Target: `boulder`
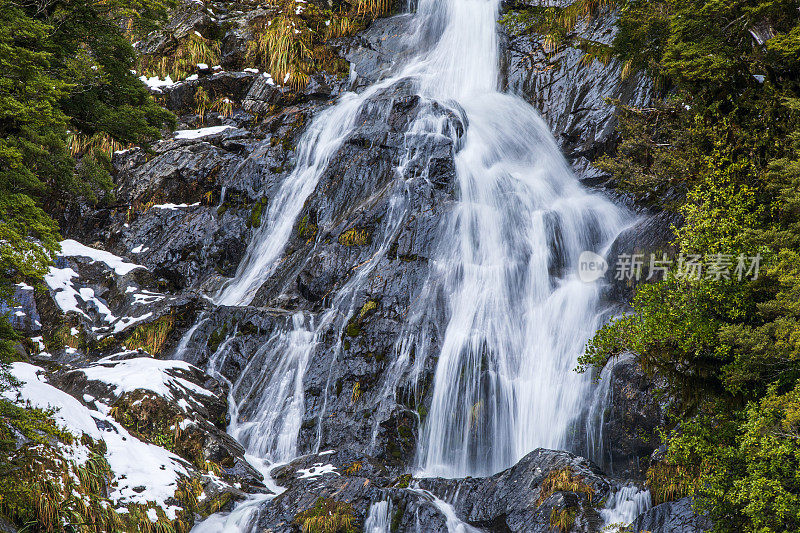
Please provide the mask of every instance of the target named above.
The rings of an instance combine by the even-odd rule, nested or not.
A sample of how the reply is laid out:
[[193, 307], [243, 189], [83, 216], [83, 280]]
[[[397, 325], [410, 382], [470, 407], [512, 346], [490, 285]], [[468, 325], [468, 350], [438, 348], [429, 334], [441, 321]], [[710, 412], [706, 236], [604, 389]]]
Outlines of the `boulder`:
[[636, 532], [665, 533], [699, 533], [710, 530], [714, 527], [710, 519], [695, 512], [691, 498], [687, 497], [676, 501], [663, 503], [654, 507], [642, 514], [631, 524], [629, 529]]

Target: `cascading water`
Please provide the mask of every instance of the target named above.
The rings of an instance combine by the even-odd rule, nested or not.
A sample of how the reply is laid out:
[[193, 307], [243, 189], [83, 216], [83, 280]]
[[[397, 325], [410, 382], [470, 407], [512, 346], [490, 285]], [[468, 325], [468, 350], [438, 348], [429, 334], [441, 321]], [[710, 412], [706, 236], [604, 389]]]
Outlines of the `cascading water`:
[[[217, 305], [247, 306], [276, 268], [299, 215], [329, 163], [357, 125], [355, 120], [376, 93], [408, 79], [422, 98], [454, 111], [467, 128], [463, 137], [430, 113], [417, 115], [407, 135], [447, 135], [455, 141], [458, 206], [441, 223], [437, 256], [430, 262], [430, 274], [409, 314], [397, 343], [396, 361], [386, 374], [385, 397], [393, 394], [401, 380], [418, 381], [425, 358], [437, 359], [431, 407], [418, 444], [418, 463], [423, 472], [447, 476], [484, 475], [509, 467], [536, 446], [562, 448], [589, 386], [586, 379], [572, 371], [586, 340], [599, 325], [599, 285], [581, 283], [575, 274], [578, 255], [586, 249], [601, 252], [621, 230], [626, 215], [603, 197], [589, 193], [576, 181], [545, 124], [525, 101], [498, 91], [498, 47], [496, 25], [500, 0], [419, 0], [415, 31], [408, 44], [417, 54], [395, 75], [358, 94], [348, 93], [334, 106], [318, 116], [300, 142], [297, 166], [275, 195], [235, 277], [213, 297]], [[375, 233], [382, 236], [373, 258], [331, 297], [331, 306], [315, 319], [298, 313], [287, 330], [278, 333], [253, 356], [239, 381], [231, 384], [232, 426], [228, 429], [257, 461], [287, 461], [297, 454], [297, 438], [303, 411], [303, 374], [321, 335], [332, 328], [340, 339], [347, 317], [353, 314], [369, 272], [385, 254], [406, 216], [402, 186], [392, 191], [392, 213]], [[252, 511], [237, 509], [223, 525], [233, 531], [248, 531], [254, 526]], [[215, 372], [227, 356], [224, 342], [211, 360]], [[331, 366], [341, 349], [333, 347]], [[404, 162], [415, 157], [411, 147]], [[370, 109], [370, 113], [385, 113], [386, 109]], [[436, 331], [439, 345], [430, 341]], [[396, 171], [403, 174], [403, 160]]]
[[[431, 331], [443, 331], [434, 384], [433, 400], [420, 442], [418, 462], [425, 473], [446, 476], [487, 475], [512, 465], [536, 446], [562, 448], [588, 388], [587, 379], [572, 371], [588, 337], [599, 327], [599, 285], [582, 283], [577, 276], [577, 259], [583, 250], [601, 251], [621, 232], [625, 214], [604, 198], [582, 188], [569, 169], [545, 124], [525, 101], [497, 91], [498, 68], [496, 23], [498, 0], [453, 0], [439, 2], [421, 1], [419, 11], [441, 29], [441, 37], [436, 46], [408, 69], [418, 77], [421, 93], [463, 112], [468, 125], [463, 145], [455, 159], [461, 200], [451, 218], [443, 225], [440, 250], [400, 344], [399, 365], [412, 359], [408, 352], [415, 350], [417, 374], [429, 348], [427, 339]], [[444, 324], [436, 300], [445, 295]]]

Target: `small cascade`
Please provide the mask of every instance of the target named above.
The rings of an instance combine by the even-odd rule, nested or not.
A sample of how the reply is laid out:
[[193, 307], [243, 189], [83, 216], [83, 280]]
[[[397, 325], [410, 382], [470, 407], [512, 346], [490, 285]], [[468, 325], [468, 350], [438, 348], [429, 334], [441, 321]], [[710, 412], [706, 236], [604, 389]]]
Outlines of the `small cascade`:
[[[303, 380], [311, 353], [315, 345], [315, 335], [313, 325], [302, 313], [297, 313], [291, 317], [292, 329], [276, 331], [253, 355], [236, 382], [230, 385], [231, 423], [227, 431], [241, 443], [252, 456], [272, 462], [287, 461], [297, 456], [297, 439], [304, 409]], [[231, 343], [227, 341], [221, 344], [209, 363], [210, 375], [219, 376], [226, 357], [230, 354]]]
[[642, 489], [634, 485], [630, 484], [618, 488], [608, 496], [605, 508], [600, 510], [600, 514], [604, 521], [604, 532], [613, 533], [624, 530], [625, 526], [630, 525], [636, 517], [650, 509], [652, 505], [651, 492], [647, 489]]
[[182, 337], [171, 359], [180, 360], [185, 360], [185, 356], [189, 346], [197, 330], [210, 320], [206, 312], [202, 312], [195, 323]]
[[219, 513], [212, 515], [192, 529], [192, 533], [238, 533], [256, 530], [260, 510], [264, 504], [282, 493], [284, 489], [276, 484], [270, 475], [272, 469], [279, 465], [271, 465], [257, 457], [246, 456], [247, 461], [256, 468], [263, 476], [263, 483], [269, 491], [268, 493], [251, 495], [246, 499], [238, 504], [230, 513]]
[[384, 501], [374, 502], [370, 507], [367, 518], [364, 525], [364, 533], [391, 533], [391, 526], [392, 506], [390, 501]]
[[606, 421], [606, 410], [612, 399], [611, 376], [614, 364], [609, 363], [602, 370], [591, 397], [585, 418], [585, 455], [603, 467], [608, 467], [613, 475], [613, 470], [610, 457], [605, 457], [603, 428]]
[[448, 533], [483, 533], [481, 530], [470, 525], [458, 518], [452, 505], [440, 499], [430, 492], [420, 488], [410, 488], [409, 490], [418, 494], [431, 503], [446, 519], [446, 525]]

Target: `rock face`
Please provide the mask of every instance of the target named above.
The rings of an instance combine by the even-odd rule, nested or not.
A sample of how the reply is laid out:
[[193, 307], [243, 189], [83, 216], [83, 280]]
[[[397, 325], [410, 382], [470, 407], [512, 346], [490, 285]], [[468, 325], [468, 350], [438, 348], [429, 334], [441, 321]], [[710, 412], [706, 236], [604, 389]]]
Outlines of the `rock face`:
[[625, 354], [611, 360], [600, 374], [598, 386], [587, 416], [587, 432], [594, 444], [588, 448], [579, 447], [580, 452], [592, 457], [608, 472], [620, 478], [632, 478], [644, 482], [653, 451], [659, 447], [661, 440], [657, 431], [664, 425], [667, 400], [658, 394], [659, 384], [645, 374], [633, 354]]
[[[565, 45], [553, 54], [546, 54], [541, 36], [527, 34], [522, 28], [505, 26], [504, 32], [503, 76], [502, 87], [519, 95], [539, 110], [580, 179], [589, 184], [602, 182], [604, 177], [592, 164], [596, 159], [614, 148], [616, 120], [613, 104], [606, 100], [619, 100], [621, 104], [633, 106], [646, 106], [652, 97], [652, 81], [637, 72], [623, 78], [623, 65], [613, 58], [606, 66], [595, 60], [586, 65], [583, 51]], [[602, 44], [611, 44], [616, 31], [616, 16], [612, 13], [599, 16], [579, 24], [575, 31], [578, 38]], [[524, 8], [526, 3], [522, 2], [510, 8]]]
[[427, 479], [420, 480], [420, 486], [451, 502], [458, 516], [472, 524], [490, 531], [535, 532], [551, 532], [553, 521], [550, 516], [566, 513], [571, 517], [570, 531], [599, 531], [604, 525], [597, 508], [609, 494], [611, 486], [598, 467], [585, 459], [566, 452], [538, 449], [526, 456], [512, 468], [488, 478], [459, 480]]
[[673, 502], [667, 502], [656, 506], [639, 516], [630, 526], [631, 531], [648, 531], [660, 533], [698, 533], [711, 530], [713, 525], [709, 519], [695, 513], [691, 498], [686, 497]]
[[[408, 82], [387, 83], [363, 104], [350, 134], [332, 152], [297, 217], [276, 267], [246, 307], [214, 306], [207, 300], [236, 272], [301, 157], [296, 146], [314, 119], [347, 90], [360, 91], [382, 78], [405, 57], [411, 16], [380, 19], [357, 36], [335, 42], [336, 50], [353, 65], [350, 79], [318, 73], [300, 93], [278, 86], [259, 72], [202, 72], [194, 79], [160, 89], [160, 98], [178, 117], [180, 131], [146, 150], [119, 151], [113, 158], [117, 205], [100, 209], [83, 206], [62, 214], [64, 235], [88, 246], [60, 257], [48, 294], [22, 302], [31, 334], [41, 317], [43, 342], [32, 357], [53, 371], [52, 382], [82, 402], [98, 401], [116, 410], [121, 425], [156, 444], [165, 420], [188, 420], [173, 450], [210, 478], [217, 471], [226, 487], [204, 485], [225, 510], [246, 493], [267, 492], [260, 474], [244, 459], [245, 447], [223, 431], [229, 424], [254, 419], [265, 408], [260, 393], [276, 380], [303, 399], [295, 405], [279, 397], [298, 418], [296, 450], [305, 455], [272, 472], [273, 481], [287, 490], [260, 505], [257, 525], [263, 530], [297, 532], [316, 513], [348, 515], [355, 524], [365, 524], [371, 511], [385, 510], [394, 532], [449, 531], [460, 521], [491, 532], [598, 531], [603, 525], [600, 508], [612, 489], [612, 480], [590, 461], [567, 452], [536, 449], [508, 470], [484, 479], [410, 479], [420, 423], [429, 407], [435, 358], [420, 361], [415, 385], [389, 378], [399, 371], [396, 341], [413, 307], [413, 299], [432, 266], [439, 223], [457, 204], [455, 161], [466, 127], [464, 116], [418, 96]], [[503, 37], [503, 85], [539, 108], [580, 177], [589, 185], [603, 181], [591, 162], [614, 146], [614, 114], [605, 97], [640, 106], [649, 99], [650, 82], [634, 75], [622, 81], [619, 65], [582, 65], [579, 51], [568, 48], [549, 58], [541, 53], [535, 37], [508, 34]], [[636, 461], [654, 447], [653, 430], [661, 418], [661, 406], [652, 398], [653, 386], [630, 360], [614, 365], [603, 430], [615, 474], [642, 476]], [[99, 369], [114, 373], [130, 359], [179, 360], [164, 380], [191, 384], [159, 395], [145, 389], [120, 391], [91, 376]], [[141, 44], [146, 51], [162, 50], [188, 31], [221, 32], [217, 16], [188, 9], [170, 25], [170, 32]], [[223, 40], [223, 67], [239, 64], [248, 21], [259, 10], [214, 10], [230, 24]], [[231, 113], [197, 112], [198, 90], [232, 100]], [[614, 19], [608, 15], [581, 29], [581, 36], [608, 43]], [[440, 124], [442, 135], [418, 134], [413, 122], [423, 114]], [[680, 510], [676, 507], [641, 522], [659, 532]], [[620, 247], [647, 240], [653, 229], [645, 225], [618, 242]], [[440, 332], [430, 331], [430, 351], [438, 352]], [[270, 428], [285, 423], [284, 417], [269, 421]], [[99, 249], [116, 255], [98, 260]]]
[[563, 515], [570, 517], [570, 524], [565, 530], [577, 532], [599, 531], [604, 526], [598, 510], [609, 493], [611, 487], [597, 467], [588, 461], [565, 452], [539, 449], [530, 453], [512, 468], [486, 479], [412, 479], [410, 475], [394, 477], [374, 458], [343, 452], [332, 451], [301, 458], [272, 472], [275, 481], [286, 489], [264, 508], [259, 518], [258, 526], [276, 532], [290, 532], [302, 525], [308, 509], [323, 507], [351, 516], [356, 525], [367, 521], [371, 506], [378, 502], [386, 502], [390, 512], [391, 531], [410, 533], [417, 531], [446, 532], [459, 525], [489, 532], [550, 532], [554, 518]]

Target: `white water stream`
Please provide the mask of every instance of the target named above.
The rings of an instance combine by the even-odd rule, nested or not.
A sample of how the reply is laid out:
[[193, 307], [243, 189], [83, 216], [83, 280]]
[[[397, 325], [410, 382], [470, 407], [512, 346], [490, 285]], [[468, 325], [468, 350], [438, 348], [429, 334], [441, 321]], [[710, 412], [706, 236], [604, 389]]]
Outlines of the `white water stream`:
[[[563, 448], [590, 388], [588, 378], [572, 371], [585, 343], [599, 325], [599, 284], [579, 282], [576, 273], [578, 255], [585, 250], [602, 252], [626, 224], [626, 215], [602, 196], [588, 192], [577, 182], [544, 122], [524, 100], [498, 91], [498, 47], [496, 24], [500, 0], [420, 0], [408, 46], [417, 53], [396, 75], [357, 94], [349, 93], [316, 118], [300, 142], [297, 166], [274, 197], [235, 277], [213, 297], [216, 305], [249, 306], [259, 288], [273, 274], [304, 205], [333, 157], [356, 126], [355, 119], [378, 91], [409, 78], [420, 94], [465, 118], [466, 132], [456, 156], [459, 202], [452, 215], [442, 223], [437, 254], [397, 344], [396, 361], [386, 374], [385, 396], [391, 396], [401, 380], [418, 380], [426, 357], [437, 359], [431, 408], [422, 428], [417, 461], [422, 473], [449, 477], [489, 475], [510, 466], [536, 447]], [[232, 424], [228, 431], [261, 463], [286, 462], [297, 455], [297, 440], [303, 413], [303, 376], [322, 332], [333, 327], [340, 332], [356, 309], [364, 282], [395, 237], [406, 210], [402, 191], [393, 191], [391, 215], [380, 225], [380, 245], [375, 257], [333, 296], [331, 308], [314, 319], [298, 313], [291, 328], [276, 334], [253, 355], [237, 383], [231, 383]], [[196, 531], [250, 531], [254, 526], [256, 501], [247, 500], [226, 517], [217, 516], [196, 527]], [[436, 116], [419, 116], [409, 132], [451, 135]], [[214, 374], [228, 356], [228, 343], [221, 344], [209, 368]], [[430, 345], [432, 331], [440, 332], [439, 345]], [[379, 115], [389, 110], [377, 108], [369, 111]]]

